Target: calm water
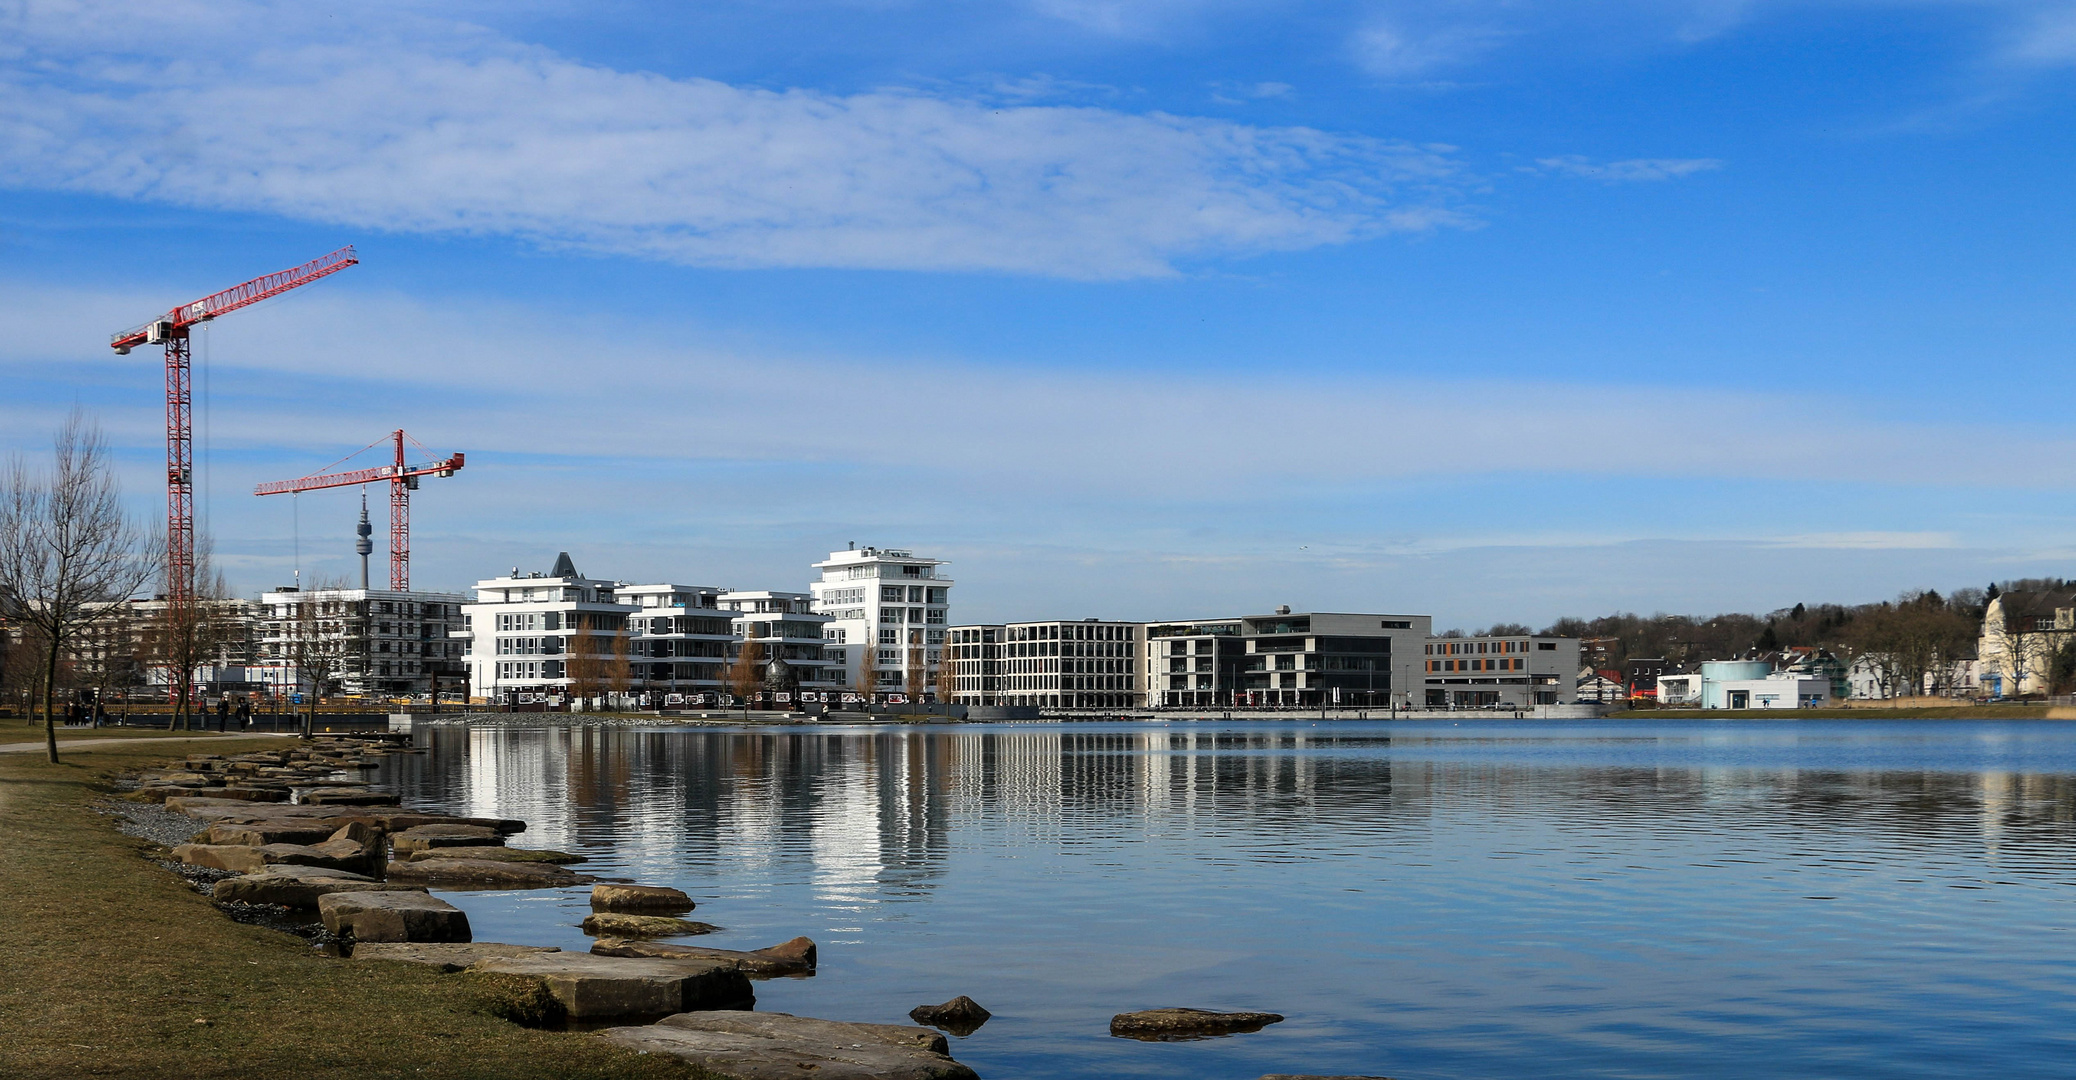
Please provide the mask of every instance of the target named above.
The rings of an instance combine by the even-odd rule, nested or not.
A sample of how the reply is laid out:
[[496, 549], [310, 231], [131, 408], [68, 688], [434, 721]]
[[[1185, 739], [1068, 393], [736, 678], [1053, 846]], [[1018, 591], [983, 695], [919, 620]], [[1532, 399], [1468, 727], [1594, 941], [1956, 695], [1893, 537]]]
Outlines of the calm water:
[[[818, 977], [757, 983], [761, 1010], [898, 1023], [910, 1007], [968, 993], [997, 1015], [952, 1051], [986, 1077], [1257, 1077], [1266, 1072], [1368, 1072], [1412, 1080], [1533, 1077], [2071, 1077], [2076, 1059], [2076, 724], [2048, 722], [1295, 723], [722, 730], [437, 730], [429, 754], [392, 765], [381, 779], [413, 803], [532, 822], [517, 842], [587, 854], [589, 871], [681, 887], [700, 902], [696, 917], [729, 928], [705, 943], [753, 949], [804, 933], [822, 945]], [[585, 891], [450, 894], [469, 913], [479, 939], [584, 947]], [[1256, 1034], [1182, 1044], [1142, 1044], [1106, 1035], [1112, 1013], [1166, 1005], [1277, 1010], [1290, 1019]]]

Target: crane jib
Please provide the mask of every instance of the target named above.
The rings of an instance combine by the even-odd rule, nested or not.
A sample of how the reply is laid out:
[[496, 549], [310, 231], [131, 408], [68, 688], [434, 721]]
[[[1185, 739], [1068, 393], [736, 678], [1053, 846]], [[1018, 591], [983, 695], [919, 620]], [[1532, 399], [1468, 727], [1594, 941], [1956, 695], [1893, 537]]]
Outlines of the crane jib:
[[137, 345], [158, 343], [194, 325], [280, 294], [358, 263], [354, 248], [350, 245], [299, 266], [260, 277], [171, 310], [165, 316], [111, 336], [111, 347], [122, 353]]

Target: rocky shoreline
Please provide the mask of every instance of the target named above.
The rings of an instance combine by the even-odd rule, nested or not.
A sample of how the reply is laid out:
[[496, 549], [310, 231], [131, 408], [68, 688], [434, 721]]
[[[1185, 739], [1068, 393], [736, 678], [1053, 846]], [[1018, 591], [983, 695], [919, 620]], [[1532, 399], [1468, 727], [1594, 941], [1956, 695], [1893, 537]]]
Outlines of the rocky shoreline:
[[[176, 767], [143, 771], [129, 800], [108, 807], [118, 829], [157, 847], [157, 861], [208, 895], [229, 918], [300, 935], [345, 962], [408, 963], [458, 975], [503, 976], [534, 987], [530, 1005], [512, 1017], [535, 1026], [586, 1027], [615, 1046], [681, 1058], [722, 1076], [751, 1080], [812, 1075], [828, 1080], [979, 1080], [975, 1071], [952, 1057], [946, 1036], [932, 1027], [838, 1021], [756, 1011], [755, 980], [814, 975], [818, 947], [805, 936], [759, 950], [728, 950], [654, 940], [706, 933], [718, 928], [680, 917], [695, 910], [692, 899], [674, 888], [595, 880], [568, 867], [583, 860], [565, 853], [509, 847], [526, 822], [418, 812], [402, 808], [395, 796], [371, 791], [352, 774], [378, 764], [384, 754], [417, 752], [381, 741], [334, 737], [301, 741], [290, 747], [237, 755], [193, 754]], [[583, 928], [597, 937], [589, 953], [564, 952], [552, 946], [475, 941], [465, 913], [429, 890], [564, 888], [589, 884], [593, 911]], [[1282, 1020], [1275, 1014], [1162, 1009], [1117, 1015], [1110, 1031], [1120, 1037], [1165, 1041], [1228, 1036]], [[963, 1037], [987, 1022], [988, 1011], [963, 996], [940, 1006], [917, 1006], [911, 1018]]]

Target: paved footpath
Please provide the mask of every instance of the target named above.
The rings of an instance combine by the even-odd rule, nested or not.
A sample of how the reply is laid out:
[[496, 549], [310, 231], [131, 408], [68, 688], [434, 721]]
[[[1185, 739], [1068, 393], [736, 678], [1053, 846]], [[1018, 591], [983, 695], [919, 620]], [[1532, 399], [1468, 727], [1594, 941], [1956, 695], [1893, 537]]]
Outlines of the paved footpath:
[[[58, 742], [60, 754], [89, 751], [109, 746], [133, 746], [141, 744], [164, 745], [233, 738], [262, 736], [292, 738], [297, 737], [292, 733], [260, 732], [240, 733], [213, 733], [188, 736], [157, 738], [127, 738], [119, 736], [99, 738], [67, 740], [61, 737]], [[31, 742], [0, 744], [0, 753], [25, 752], [41, 752], [46, 750], [46, 743], [42, 738]]]

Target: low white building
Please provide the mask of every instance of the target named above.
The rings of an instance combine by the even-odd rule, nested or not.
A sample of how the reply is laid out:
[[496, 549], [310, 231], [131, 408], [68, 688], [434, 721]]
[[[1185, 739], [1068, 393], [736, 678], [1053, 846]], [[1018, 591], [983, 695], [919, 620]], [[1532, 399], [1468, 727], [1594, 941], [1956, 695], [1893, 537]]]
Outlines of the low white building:
[[1832, 681], [1828, 678], [1782, 673], [1754, 679], [1730, 679], [1714, 684], [1718, 692], [1709, 708], [1736, 710], [1785, 710], [1826, 707], [1832, 703]]
[[1678, 674], [1661, 674], [1657, 679], [1659, 704], [1670, 706], [1697, 706], [1701, 703], [1702, 695], [1701, 687], [1702, 677], [1699, 673], [1682, 673]]

